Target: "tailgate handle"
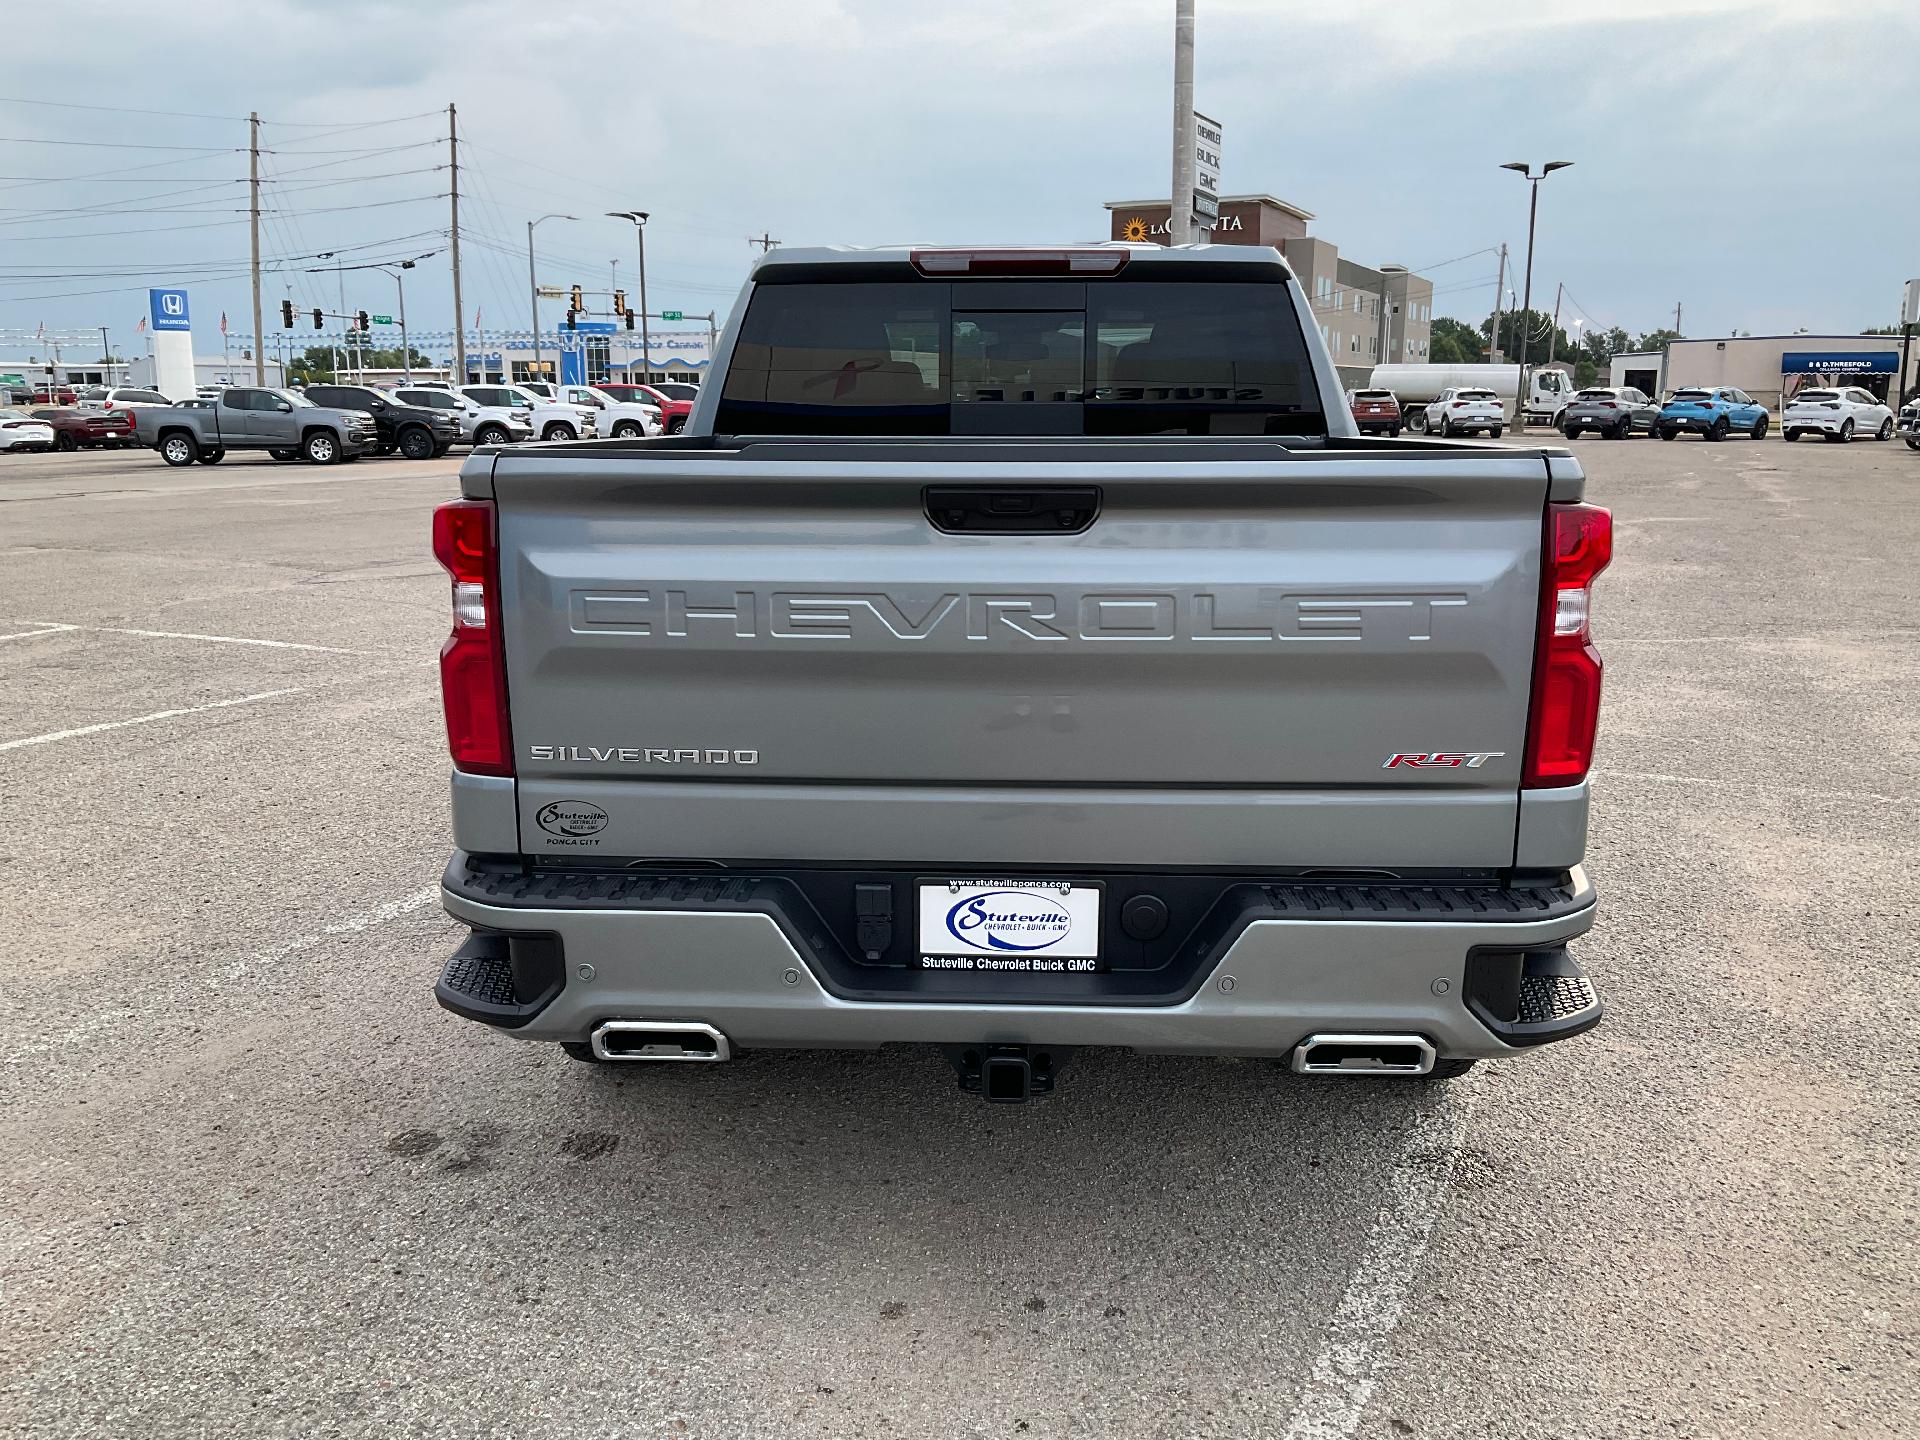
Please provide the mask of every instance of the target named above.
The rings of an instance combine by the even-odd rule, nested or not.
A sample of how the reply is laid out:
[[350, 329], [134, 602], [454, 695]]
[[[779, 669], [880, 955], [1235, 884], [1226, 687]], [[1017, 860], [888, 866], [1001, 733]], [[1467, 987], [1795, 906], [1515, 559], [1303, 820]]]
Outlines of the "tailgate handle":
[[1101, 502], [1101, 490], [1092, 486], [1041, 486], [1023, 487], [955, 486], [927, 488], [924, 493], [926, 513], [935, 528], [945, 533], [1015, 535], [1070, 534], [1087, 530], [1097, 517]]

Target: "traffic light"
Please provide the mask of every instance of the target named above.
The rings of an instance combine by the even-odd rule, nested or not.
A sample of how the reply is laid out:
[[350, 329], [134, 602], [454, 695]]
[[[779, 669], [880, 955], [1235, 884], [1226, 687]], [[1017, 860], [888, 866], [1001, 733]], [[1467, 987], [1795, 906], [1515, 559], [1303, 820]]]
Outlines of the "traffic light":
[[570, 313], [585, 310], [583, 288], [577, 284], [571, 287], [570, 304]]
[[616, 289], [613, 294], [613, 309], [616, 314], [624, 313], [627, 309], [624, 290]]
[[577, 329], [576, 319], [577, 311], [573, 308], [569, 308], [566, 313], [565, 322], [567, 330], [573, 330]]
[[315, 307], [312, 312], [312, 322], [315, 330], [319, 330], [324, 328], [324, 317], [322, 309]]
[[368, 311], [361, 310], [356, 313], [355, 323], [358, 330], [364, 333], [370, 332], [370, 321]]
[[294, 307], [291, 299], [283, 299], [282, 304], [282, 310], [283, 328], [293, 329], [294, 321]]
[[630, 309], [623, 309], [625, 328], [630, 331], [635, 328], [635, 312]]

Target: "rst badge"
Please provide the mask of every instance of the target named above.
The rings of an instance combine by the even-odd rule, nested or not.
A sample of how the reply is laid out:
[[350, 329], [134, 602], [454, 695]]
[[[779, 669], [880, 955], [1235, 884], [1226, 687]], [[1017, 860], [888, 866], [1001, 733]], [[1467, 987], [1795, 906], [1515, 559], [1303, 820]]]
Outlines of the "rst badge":
[[1481, 768], [1488, 759], [1503, 757], [1506, 752], [1416, 752], [1391, 754], [1384, 763], [1382, 769], [1410, 768], [1414, 769], [1467, 768]]

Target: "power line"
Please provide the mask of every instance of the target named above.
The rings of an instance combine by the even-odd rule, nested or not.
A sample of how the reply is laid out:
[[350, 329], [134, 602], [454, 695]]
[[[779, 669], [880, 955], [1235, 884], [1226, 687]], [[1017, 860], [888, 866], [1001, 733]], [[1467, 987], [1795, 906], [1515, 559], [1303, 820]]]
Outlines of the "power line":
[[0, 136], [0, 143], [35, 144], [72, 147], [128, 150], [196, 152], [201, 153], [238, 153], [245, 147], [222, 147], [215, 149], [203, 146], [165, 145], [118, 142], [72, 140], [37, 137], [14, 137]]
[[0, 103], [89, 111], [101, 113], [126, 114], [224, 121], [245, 123], [247, 116], [237, 116], [102, 106], [71, 102], [60, 102], [25, 98], [0, 96]]

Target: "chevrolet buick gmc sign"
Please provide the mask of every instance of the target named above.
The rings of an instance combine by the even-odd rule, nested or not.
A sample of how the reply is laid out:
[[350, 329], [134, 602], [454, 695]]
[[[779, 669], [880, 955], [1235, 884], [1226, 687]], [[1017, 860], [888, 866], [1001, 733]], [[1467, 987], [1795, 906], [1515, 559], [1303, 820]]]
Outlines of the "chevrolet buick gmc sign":
[[150, 325], [155, 332], [191, 330], [187, 291], [180, 289], [156, 289], [149, 290], [150, 304]]

